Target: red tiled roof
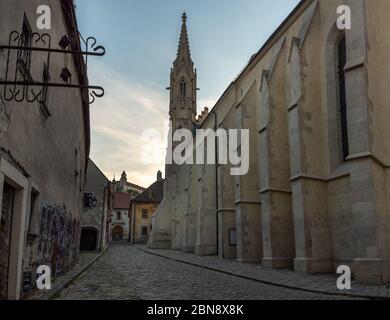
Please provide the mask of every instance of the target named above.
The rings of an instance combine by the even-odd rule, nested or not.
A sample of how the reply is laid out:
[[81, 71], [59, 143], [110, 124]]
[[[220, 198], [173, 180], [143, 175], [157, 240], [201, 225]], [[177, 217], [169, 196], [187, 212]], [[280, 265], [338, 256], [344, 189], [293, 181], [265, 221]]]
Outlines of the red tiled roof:
[[119, 192], [114, 192], [114, 209], [127, 209], [130, 207], [131, 195], [132, 194]]

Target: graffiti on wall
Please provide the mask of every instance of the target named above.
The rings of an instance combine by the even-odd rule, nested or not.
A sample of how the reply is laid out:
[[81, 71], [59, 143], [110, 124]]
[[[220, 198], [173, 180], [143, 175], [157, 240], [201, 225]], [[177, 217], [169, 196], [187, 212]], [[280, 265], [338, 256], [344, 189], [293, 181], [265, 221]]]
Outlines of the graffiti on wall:
[[14, 194], [15, 190], [7, 184], [5, 182], [3, 189], [3, 199], [1, 209], [2, 210], [0, 222], [0, 300], [6, 299], [7, 292], [8, 278], [9, 258], [10, 242], [12, 223], [13, 205]]
[[56, 207], [48, 204], [43, 204], [41, 211], [38, 251], [39, 263], [51, 265], [52, 273], [54, 276], [62, 274], [69, 270], [77, 259], [79, 238], [80, 236], [80, 226], [79, 221], [71, 217], [73, 216], [63, 208]]

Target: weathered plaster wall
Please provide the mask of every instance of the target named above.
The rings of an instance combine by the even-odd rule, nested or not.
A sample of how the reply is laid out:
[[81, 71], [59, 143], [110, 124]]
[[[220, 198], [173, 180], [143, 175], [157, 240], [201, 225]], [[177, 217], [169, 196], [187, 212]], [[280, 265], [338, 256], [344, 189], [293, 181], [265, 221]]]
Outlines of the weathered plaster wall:
[[[129, 213], [129, 209], [116, 209], [114, 208], [112, 212], [110, 226], [110, 240], [112, 240], [112, 230], [116, 227], [118, 226], [122, 228], [123, 232], [123, 240], [128, 240], [129, 238], [129, 230], [130, 226]], [[117, 214], [120, 213], [120, 219], [118, 219]]]
[[[130, 232], [133, 234], [132, 239], [132, 243], [146, 243], [150, 232], [152, 227], [152, 216], [158, 206], [158, 203], [134, 203], [133, 205], [132, 214], [134, 214], [134, 225], [132, 225], [132, 229]], [[144, 219], [142, 215], [142, 210], [144, 209], [148, 210], [148, 218]], [[147, 228], [147, 235], [145, 236], [142, 235], [142, 230], [143, 226]]]
[[84, 193], [92, 193], [97, 202], [96, 203], [96, 207], [90, 208], [83, 207], [81, 218], [81, 228], [85, 227], [92, 228], [97, 231], [97, 250], [103, 250], [107, 244], [105, 232], [106, 232], [106, 224], [108, 208], [108, 192], [109, 181], [90, 159], [89, 159], [86, 177], [86, 181], [84, 189]]
[[[0, 157], [10, 162], [14, 168], [28, 179], [28, 185], [25, 190], [27, 196], [26, 211], [22, 213], [25, 220], [24, 241], [23, 271], [35, 272], [36, 265], [46, 263], [53, 267], [52, 275], [67, 271], [76, 261], [78, 254], [80, 219], [88, 146], [89, 137], [85, 137], [84, 119], [81, 93], [78, 89], [50, 88], [47, 105], [51, 115], [48, 119], [44, 116], [38, 103], [5, 101], [3, 95], [3, 87], [0, 87]], [[36, 11], [41, 2], [36, 0], [30, 1], [1, 1], [0, 6], [0, 44], [8, 43], [9, 33], [13, 30], [21, 31], [25, 13], [33, 32], [38, 32], [36, 25]], [[49, 0], [45, 3], [51, 5], [52, 17], [52, 29], [48, 32], [51, 36], [52, 47], [57, 47], [61, 38], [68, 33], [60, 1]], [[78, 77], [74, 60], [71, 55], [51, 54], [50, 72], [51, 82], [62, 82], [60, 75], [62, 68], [66, 66], [72, 74], [72, 79], [76, 82]], [[46, 54], [34, 52], [31, 56], [31, 75], [37, 81], [41, 81]], [[4, 78], [6, 56], [5, 52], [0, 52], [0, 78]], [[30, 208], [32, 187], [38, 194], [37, 204], [31, 212]], [[12, 54], [11, 67], [15, 65], [15, 50]], [[29, 231], [31, 223], [36, 227]], [[18, 298], [17, 294], [12, 298]]]

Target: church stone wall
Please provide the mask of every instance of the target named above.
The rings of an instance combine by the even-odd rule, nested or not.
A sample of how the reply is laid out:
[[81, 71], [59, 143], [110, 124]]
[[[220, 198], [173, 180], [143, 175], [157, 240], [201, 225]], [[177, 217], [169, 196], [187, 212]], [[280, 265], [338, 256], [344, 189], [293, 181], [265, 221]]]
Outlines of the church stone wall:
[[[228, 88], [203, 123], [202, 128], [215, 128], [215, 113], [218, 128], [250, 128], [250, 169], [248, 174], [240, 177], [230, 177], [227, 165], [219, 165], [216, 173], [215, 165], [199, 166], [198, 181], [187, 188], [187, 197], [197, 194], [199, 208], [195, 222], [196, 235], [195, 254], [214, 254], [244, 262], [260, 262], [264, 267], [279, 268], [292, 268], [298, 272], [312, 273], [335, 272], [340, 264], [350, 265], [357, 281], [369, 283], [385, 283], [390, 281], [389, 153], [388, 137], [390, 114], [388, 108], [390, 96], [386, 89], [390, 74], [388, 56], [390, 41], [388, 35], [390, 4], [383, 0], [324, 1], [304, 0]], [[344, 35], [346, 40], [346, 58], [345, 73], [349, 155], [343, 160], [337, 65], [337, 45]], [[352, 12], [352, 29], [345, 32], [336, 28], [337, 6], [348, 4]], [[236, 251], [225, 245], [229, 239], [228, 230], [236, 227]], [[168, 216], [171, 212], [160, 210], [159, 216]], [[174, 213], [185, 216], [187, 210]]]

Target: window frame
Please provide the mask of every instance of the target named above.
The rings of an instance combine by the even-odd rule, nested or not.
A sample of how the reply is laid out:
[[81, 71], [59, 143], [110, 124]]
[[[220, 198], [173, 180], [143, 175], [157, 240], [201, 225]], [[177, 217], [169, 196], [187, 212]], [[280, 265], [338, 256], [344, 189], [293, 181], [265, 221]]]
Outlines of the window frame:
[[[21, 77], [23, 81], [28, 81], [32, 79], [30, 72], [31, 62], [31, 50], [19, 49], [17, 53], [17, 68]], [[18, 46], [24, 48], [31, 47], [33, 39], [33, 34], [32, 29], [26, 14], [24, 14], [22, 25], [22, 30], [19, 41]]]
[[147, 208], [143, 208], [142, 210], [141, 208], [141, 215], [142, 219], [146, 220], [147, 219], [149, 218], [149, 210]]
[[[84, 192], [84, 202], [83, 200], [84, 209], [93, 209], [93, 200], [95, 196], [96, 195], [92, 192]], [[89, 198], [88, 196], [88, 200], [90, 200], [90, 201], [89, 205], [87, 207], [86, 203], [87, 204], [86, 200], [87, 202], [87, 196], [85, 195], [90, 195], [90, 199]]]

